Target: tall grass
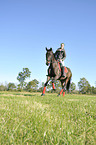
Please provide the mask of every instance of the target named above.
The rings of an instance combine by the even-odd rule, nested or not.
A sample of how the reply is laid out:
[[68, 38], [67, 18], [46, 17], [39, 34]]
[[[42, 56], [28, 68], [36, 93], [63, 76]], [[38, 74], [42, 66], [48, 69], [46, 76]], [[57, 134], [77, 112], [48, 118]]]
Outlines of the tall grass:
[[29, 94], [23, 93], [17, 93], [19, 94], [13, 93], [2, 93], [4, 94], [0, 93], [0, 141], [1, 145], [7, 145], [11, 144], [22, 145], [22, 144], [26, 145], [30, 144], [43, 145], [52, 144], [57, 145], [61, 144], [68, 145], [83, 145], [88, 144], [95, 145], [96, 143], [96, 96], [86, 95], [67, 95], [59, 97], [58, 98], [56, 94], [46, 94], [46, 96], [42, 97], [41, 97], [39, 93], [27, 93]]

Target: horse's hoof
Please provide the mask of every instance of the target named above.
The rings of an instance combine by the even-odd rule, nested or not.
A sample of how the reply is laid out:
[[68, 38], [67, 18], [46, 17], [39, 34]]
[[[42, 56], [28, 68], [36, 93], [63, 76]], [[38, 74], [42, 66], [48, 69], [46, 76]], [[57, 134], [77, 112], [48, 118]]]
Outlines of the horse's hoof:
[[58, 94], [57, 97], [60, 97], [60, 94]]
[[45, 96], [46, 95], [42, 93], [41, 96]]

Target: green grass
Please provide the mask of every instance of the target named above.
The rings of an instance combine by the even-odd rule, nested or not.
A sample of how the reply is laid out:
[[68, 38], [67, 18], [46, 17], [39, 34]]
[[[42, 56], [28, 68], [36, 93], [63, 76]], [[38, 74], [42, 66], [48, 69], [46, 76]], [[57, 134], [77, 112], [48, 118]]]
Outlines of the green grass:
[[68, 95], [57, 97], [57, 94], [47, 94], [43, 97], [41, 97], [39, 93], [24, 93], [0, 92], [0, 144], [3, 145], [32, 145], [30, 144], [35, 145], [33, 144], [40, 145], [73, 145], [95, 145], [96, 143], [96, 96], [86, 95]]

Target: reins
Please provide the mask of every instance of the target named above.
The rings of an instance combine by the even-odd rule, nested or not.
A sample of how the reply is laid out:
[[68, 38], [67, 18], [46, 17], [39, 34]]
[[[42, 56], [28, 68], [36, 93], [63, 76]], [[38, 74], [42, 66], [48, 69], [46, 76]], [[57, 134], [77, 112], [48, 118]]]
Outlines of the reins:
[[51, 57], [51, 61], [48, 63], [52, 64], [51, 63], [60, 63], [61, 62], [56, 60], [54, 54], [53, 55], [54, 59], [55, 59], [55, 62], [53, 61], [54, 62], [50, 62], [52, 61], [52, 55]]

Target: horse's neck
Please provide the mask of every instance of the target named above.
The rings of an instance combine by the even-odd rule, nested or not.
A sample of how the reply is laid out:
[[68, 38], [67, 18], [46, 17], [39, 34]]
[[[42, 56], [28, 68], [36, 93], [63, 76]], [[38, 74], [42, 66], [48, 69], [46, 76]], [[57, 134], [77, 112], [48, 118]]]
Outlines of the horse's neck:
[[53, 53], [52, 59], [52, 63], [56, 63], [57, 62]]
[[58, 72], [59, 68], [57, 60], [56, 61], [55, 57], [53, 53], [51, 66], [53, 68], [54, 72], [54, 73], [57, 77], [57, 75], [60, 77], [59, 75], [61, 74], [58, 75]]

